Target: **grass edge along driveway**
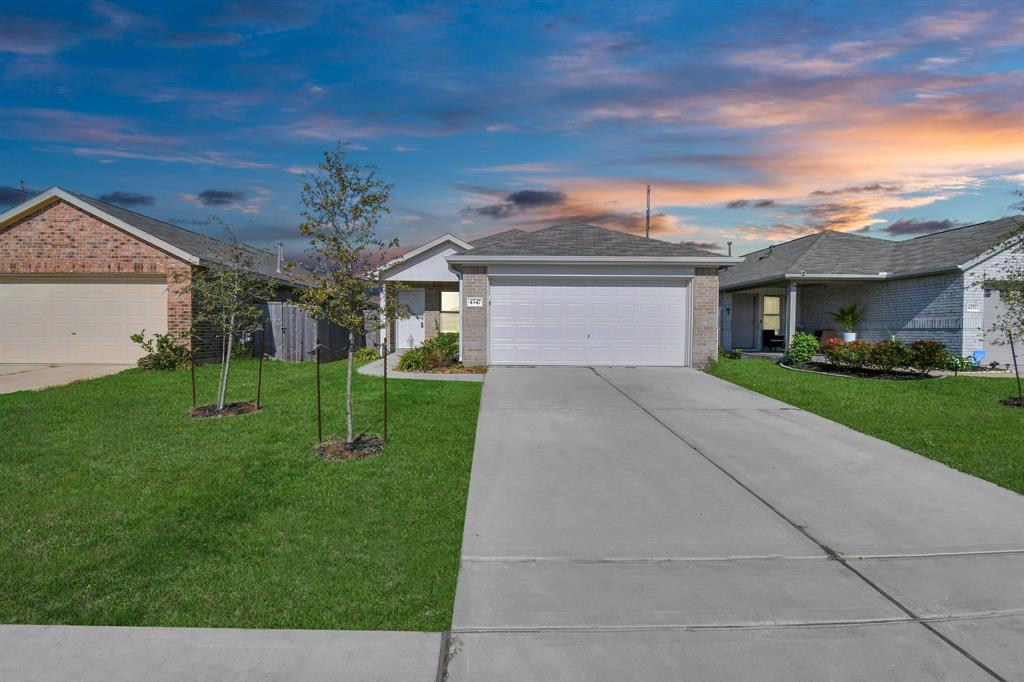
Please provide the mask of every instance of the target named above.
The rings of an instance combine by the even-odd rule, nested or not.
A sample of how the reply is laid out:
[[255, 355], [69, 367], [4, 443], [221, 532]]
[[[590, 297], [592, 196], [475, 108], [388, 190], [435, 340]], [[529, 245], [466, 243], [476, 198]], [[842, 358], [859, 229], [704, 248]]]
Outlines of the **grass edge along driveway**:
[[[13, 623], [270, 628], [441, 630], [450, 627], [481, 383], [396, 380], [389, 383], [391, 445], [377, 458], [343, 463], [322, 462], [310, 453], [316, 439], [314, 365], [265, 364], [262, 413], [196, 421], [185, 416], [191, 401], [188, 372], [141, 372], [137, 370], [42, 391], [0, 395], [0, 622]], [[354, 374], [357, 431], [381, 432], [381, 379]], [[323, 365], [325, 434], [343, 433], [344, 361]], [[256, 362], [243, 360], [233, 367], [230, 400], [253, 399], [256, 385]], [[200, 403], [212, 401], [220, 366], [206, 365], [198, 369]]]
[[942, 379], [918, 381], [886, 381], [827, 376], [787, 370], [768, 360], [723, 358], [708, 370], [710, 374], [832, 420], [1017, 492], [1024, 493], [1024, 410], [1003, 406], [997, 401], [1016, 393], [1014, 379], [978, 377], [949, 377]]

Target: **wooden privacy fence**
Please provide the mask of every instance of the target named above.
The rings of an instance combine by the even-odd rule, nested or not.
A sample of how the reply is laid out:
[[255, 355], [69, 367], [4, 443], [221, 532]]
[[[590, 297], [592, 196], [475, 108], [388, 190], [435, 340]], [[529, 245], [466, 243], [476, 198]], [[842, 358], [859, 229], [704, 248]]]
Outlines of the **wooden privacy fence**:
[[[322, 347], [320, 360], [327, 361], [341, 359], [347, 356], [348, 348], [348, 334], [345, 329], [335, 324], [314, 319], [304, 310], [297, 305], [281, 302], [269, 302], [263, 306], [266, 320], [266, 335], [264, 345], [265, 356], [289, 362], [301, 362], [313, 359], [313, 355], [318, 338]], [[361, 345], [357, 337], [356, 348]]]

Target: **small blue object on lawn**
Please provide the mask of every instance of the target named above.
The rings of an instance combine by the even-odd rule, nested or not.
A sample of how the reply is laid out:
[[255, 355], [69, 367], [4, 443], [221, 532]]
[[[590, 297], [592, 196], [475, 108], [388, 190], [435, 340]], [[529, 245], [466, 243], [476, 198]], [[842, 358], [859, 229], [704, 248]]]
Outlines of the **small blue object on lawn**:
[[986, 354], [984, 350], [975, 350], [972, 355], [973, 361], [975, 365], [979, 367]]

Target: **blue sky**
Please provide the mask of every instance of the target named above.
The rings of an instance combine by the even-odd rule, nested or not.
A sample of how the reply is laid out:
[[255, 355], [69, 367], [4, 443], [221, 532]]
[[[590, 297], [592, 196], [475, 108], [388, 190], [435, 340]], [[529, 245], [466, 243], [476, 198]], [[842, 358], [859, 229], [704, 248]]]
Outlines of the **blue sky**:
[[473, 237], [513, 227], [533, 228], [572, 218], [627, 231], [641, 231], [645, 184], [653, 185], [656, 236], [720, 247], [733, 240], [737, 254], [827, 227], [898, 239], [1011, 214], [1024, 176], [1024, 119], [1020, 110], [1024, 68], [1024, 6], [1009, 2], [835, 3], [344, 3], [118, 3], [95, 0], [71, 3], [5, 2], [0, 18], [0, 200], [10, 204], [21, 181], [31, 190], [58, 184], [202, 232], [213, 214], [233, 224], [242, 239], [265, 246], [284, 239], [292, 255], [303, 250], [297, 229], [301, 177], [337, 139], [350, 143], [351, 160], [374, 165], [395, 187], [391, 214], [381, 228], [410, 248], [446, 231]]

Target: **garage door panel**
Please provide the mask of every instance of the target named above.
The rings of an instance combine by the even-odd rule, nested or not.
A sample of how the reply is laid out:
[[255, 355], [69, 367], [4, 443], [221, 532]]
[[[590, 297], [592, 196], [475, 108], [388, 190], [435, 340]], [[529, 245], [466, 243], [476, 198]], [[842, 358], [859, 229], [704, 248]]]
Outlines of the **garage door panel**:
[[664, 281], [605, 279], [558, 280], [539, 278], [508, 280], [496, 278], [491, 281], [491, 362], [495, 364], [685, 365], [688, 324], [686, 283], [678, 280]]
[[162, 278], [70, 278], [46, 276], [0, 277], [0, 362], [132, 363], [141, 356], [141, 349], [130, 341], [131, 334], [144, 329], [149, 333], [167, 332], [167, 284]]

